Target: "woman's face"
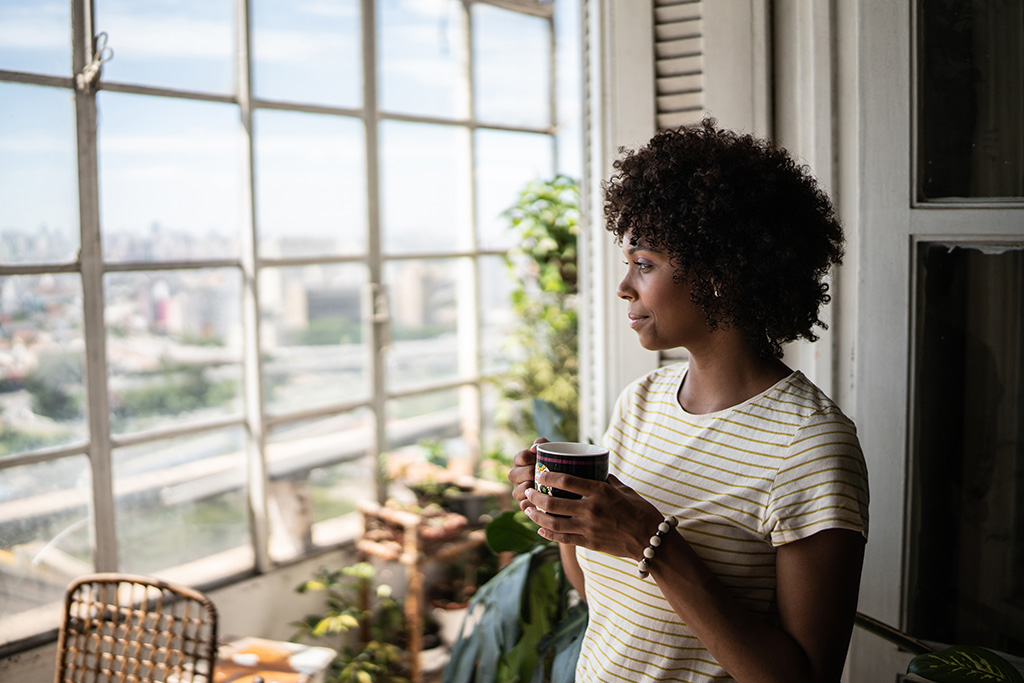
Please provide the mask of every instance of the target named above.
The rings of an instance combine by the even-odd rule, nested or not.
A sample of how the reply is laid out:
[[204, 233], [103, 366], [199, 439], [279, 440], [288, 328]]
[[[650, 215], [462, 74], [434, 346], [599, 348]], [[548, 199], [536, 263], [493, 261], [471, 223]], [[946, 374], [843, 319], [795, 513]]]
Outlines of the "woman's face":
[[689, 283], [675, 281], [676, 269], [666, 253], [648, 248], [643, 241], [633, 244], [628, 233], [623, 240], [623, 252], [626, 258], [627, 272], [619, 284], [616, 294], [629, 303], [628, 314], [630, 327], [637, 333], [642, 347], [651, 350], [663, 350], [681, 346], [689, 348], [692, 344], [706, 338], [711, 333], [702, 311], [691, 302]]

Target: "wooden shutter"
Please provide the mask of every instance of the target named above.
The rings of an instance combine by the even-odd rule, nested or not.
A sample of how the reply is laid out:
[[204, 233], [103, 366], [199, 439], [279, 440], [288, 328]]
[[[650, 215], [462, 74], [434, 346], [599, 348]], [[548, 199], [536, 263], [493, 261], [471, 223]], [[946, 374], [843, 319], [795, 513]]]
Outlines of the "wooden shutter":
[[656, 71], [656, 121], [658, 129], [676, 128], [700, 123], [704, 110], [701, 0], [654, 0], [655, 67]]

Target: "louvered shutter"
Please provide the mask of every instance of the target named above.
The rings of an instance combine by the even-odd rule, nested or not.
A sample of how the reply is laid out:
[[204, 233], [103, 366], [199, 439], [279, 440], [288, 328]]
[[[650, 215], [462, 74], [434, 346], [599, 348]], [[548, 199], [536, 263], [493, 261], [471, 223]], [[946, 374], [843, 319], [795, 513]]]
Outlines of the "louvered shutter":
[[656, 122], [659, 129], [675, 128], [700, 123], [704, 109], [701, 0], [655, 0], [654, 7], [655, 18]]

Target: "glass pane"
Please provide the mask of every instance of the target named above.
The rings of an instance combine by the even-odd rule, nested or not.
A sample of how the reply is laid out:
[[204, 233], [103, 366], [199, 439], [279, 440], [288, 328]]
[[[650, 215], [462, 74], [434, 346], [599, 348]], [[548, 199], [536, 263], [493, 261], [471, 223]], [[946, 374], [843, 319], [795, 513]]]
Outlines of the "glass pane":
[[518, 321], [512, 309], [512, 273], [502, 257], [490, 256], [481, 259], [479, 271], [480, 275], [481, 345], [481, 372], [487, 376], [507, 371], [512, 361], [522, 356], [522, 352], [515, 348], [515, 340], [511, 337], [517, 327]]
[[[0, 69], [64, 76], [70, 76], [72, 68], [71, 43], [71, 4], [65, 0], [5, 0], [0, 5]], [[0, 102], [6, 101], [5, 97], [0, 96]]]
[[358, 107], [362, 100], [362, 55], [360, 10], [358, 0], [336, 0], [330, 3], [311, 1], [283, 3], [272, 0], [253, 0], [251, 8], [253, 72], [254, 94], [263, 99], [349, 107]]
[[393, 341], [387, 351], [387, 383], [390, 390], [397, 391], [457, 379], [459, 370], [457, 295], [456, 261], [451, 259], [430, 261], [415, 260], [388, 263], [385, 272], [385, 280], [390, 300], [390, 309]]
[[381, 125], [381, 207], [384, 250], [389, 253], [430, 252], [451, 250], [467, 245], [469, 240], [470, 175], [469, 168], [469, 132], [465, 129], [447, 126], [384, 121]]
[[357, 502], [376, 499], [375, 459], [371, 454], [373, 446], [373, 420], [371, 411], [362, 409], [325, 418], [280, 426], [272, 429], [268, 437], [267, 452], [270, 479], [271, 532], [270, 553], [275, 560], [281, 561], [304, 554], [317, 546], [336, 541], [348, 534], [348, 539], [358, 534], [361, 521], [356, 513]]
[[437, 451], [427, 446], [442, 442], [446, 444], [445, 453], [464, 454], [467, 450], [462, 440], [459, 389], [438, 391], [392, 399], [387, 403], [387, 439], [389, 476], [399, 479], [416, 479], [416, 462], [429, 462], [431, 453]]
[[512, 459], [516, 452], [530, 446], [532, 441], [520, 436], [509, 429], [509, 421], [515, 406], [502, 396], [501, 388], [492, 384], [488, 384], [481, 387], [482, 409], [482, 437], [483, 449], [480, 467], [480, 477], [507, 484], [507, 474], [512, 465]]
[[359, 120], [340, 117], [280, 111], [261, 110], [255, 113], [254, 143], [257, 219], [260, 255], [265, 258], [338, 255], [364, 252], [366, 241], [366, 191], [365, 144], [363, 124]]
[[[80, 245], [78, 213], [77, 158], [74, 100], [71, 91], [30, 85], [0, 83], [0, 264], [68, 262], [74, 260]], [[0, 18], [0, 32], [6, 31]]]
[[285, 413], [308, 408], [362, 400], [369, 396], [369, 354], [363, 334], [363, 294], [368, 278], [365, 265], [350, 264], [280, 268], [263, 268], [260, 272], [260, 305], [264, 325], [261, 331], [264, 395], [267, 411]]
[[1021, 56], [1021, 46], [1024, 42], [1024, 4], [1017, 2], [948, 2], [944, 0], [920, 0], [920, 99], [918, 103], [920, 175], [918, 182], [923, 199], [1024, 197], [1024, 60]]
[[114, 55], [103, 67], [102, 80], [135, 83], [150, 86], [219, 93], [234, 92], [235, 8], [234, 0], [176, 0], [172, 2], [139, 2], [135, 0], [94, 0], [97, 32], [107, 32]]
[[1003, 250], [987, 244], [983, 249], [930, 243], [919, 249], [919, 294], [914, 381], [914, 443], [911, 487], [910, 586], [908, 605], [908, 630], [917, 637], [947, 643], [968, 643], [1011, 652], [1022, 650], [1020, 613], [1024, 606], [1024, 425], [1020, 418], [1024, 409], [1024, 252], [1018, 247]]
[[453, 118], [465, 118], [468, 114], [467, 64], [464, 11], [461, 3], [448, 0], [379, 0], [377, 4], [379, 95], [380, 108], [384, 111]]
[[240, 250], [242, 191], [241, 163], [242, 149], [237, 106], [101, 92], [98, 96], [99, 116], [99, 177], [104, 257], [111, 261], [146, 261], [238, 257]]
[[245, 490], [244, 431], [232, 429], [116, 449], [113, 453], [115, 512], [120, 570], [132, 573], [161, 575], [171, 578], [182, 576], [184, 565], [189, 564], [188, 583], [194, 584], [252, 569], [253, 560]]
[[477, 229], [481, 248], [510, 248], [517, 240], [516, 234], [509, 229], [510, 223], [502, 214], [514, 204], [530, 181], [549, 179], [553, 174], [553, 139], [546, 135], [489, 130], [478, 130], [476, 134], [477, 212]]
[[38, 463], [0, 470], [0, 567], [0, 643], [7, 643], [54, 628], [60, 623], [66, 586], [74, 577], [94, 571], [91, 540], [89, 495], [91, 491], [90, 469], [87, 456], [74, 456], [54, 461]]
[[240, 414], [242, 401], [241, 332], [241, 273], [233, 268], [139, 273], [114, 273], [104, 277], [109, 387], [113, 430], [120, 433], [179, 426], [183, 423]]
[[84, 442], [87, 438], [81, 280], [76, 274], [49, 274], [45, 275], [0, 277], [0, 458], [41, 448]]
[[548, 20], [476, 2], [472, 7], [474, 72], [473, 77], [475, 116], [477, 120], [511, 125], [548, 126], [551, 122], [551, 25]]

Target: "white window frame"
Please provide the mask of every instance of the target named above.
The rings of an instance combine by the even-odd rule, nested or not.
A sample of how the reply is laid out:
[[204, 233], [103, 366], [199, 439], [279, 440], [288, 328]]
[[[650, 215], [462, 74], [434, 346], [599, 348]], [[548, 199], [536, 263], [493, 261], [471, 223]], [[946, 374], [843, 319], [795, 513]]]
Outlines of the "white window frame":
[[[75, 94], [78, 140], [78, 179], [81, 250], [76, 262], [44, 265], [0, 265], [0, 276], [79, 272], [82, 280], [89, 442], [16, 454], [0, 460], [0, 477], [6, 469], [87, 454], [91, 464], [93, 561], [96, 571], [118, 571], [111, 451], [118, 447], [231, 427], [243, 427], [247, 434], [247, 489], [257, 576], [282, 566], [269, 555], [268, 489], [270, 484], [265, 457], [266, 435], [272, 426], [369, 407], [375, 417], [374, 454], [387, 448], [385, 409], [389, 400], [447, 389], [458, 389], [463, 409], [459, 426], [468, 439], [474, 467], [479, 456], [483, 420], [480, 391], [492, 378], [482, 375], [479, 363], [481, 305], [477, 297], [480, 259], [505, 254], [504, 250], [479, 248], [474, 235], [467, 249], [443, 253], [388, 255], [381, 248], [377, 124], [387, 120], [452, 125], [469, 131], [469, 166], [475, 170], [474, 131], [501, 130], [549, 135], [555, 172], [559, 169], [555, 12], [552, 3], [533, 0], [471, 0], [457, 3], [465, 16], [469, 115], [463, 119], [445, 119], [384, 112], [377, 109], [375, 0], [361, 0], [364, 101], [358, 109], [283, 104], [255, 99], [251, 87], [249, 0], [235, 0], [237, 37], [237, 92], [233, 95], [214, 95], [99, 80], [98, 90], [218, 102], [239, 107], [245, 141], [243, 185], [246, 196], [241, 258], [160, 262], [104, 263], [101, 248], [98, 186], [96, 90], [77, 87], [74, 79], [0, 70], [0, 83], [24, 83], [60, 88]], [[242, 272], [243, 366], [243, 416], [119, 437], [111, 436], [105, 339], [103, 276], [112, 272], [211, 268], [236, 268]], [[360, 117], [366, 129], [367, 252], [356, 257], [281, 259], [261, 258], [257, 253], [254, 220], [252, 118], [254, 109], [262, 108]], [[367, 296], [370, 306], [363, 328], [369, 343], [372, 388], [370, 400], [273, 415], [264, 409], [260, 361], [258, 274], [263, 267], [315, 264], [366, 263], [370, 273]], [[460, 271], [459, 329], [472, 329], [469, 335], [460, 335], [460, 373], [458, 379], [400, 392], [386, 389], [384, 355], [387, 338], [386, 302], [381, 299], [384, 265], [392, 260], [457, 258], [470, 265]], [[472, 5], [487, 4], [544, 18], [549, 22], [551, 43], [550, 126], [506, 126], [475, 120], [472, 109]], [[96, 51], [93, 0], [72, 0], [72, 73], [81, 74]], [[21, 641], [0, 642], [0, 655], [21, 649]], [[378, 499], [384, 500], [384, 481], [378, 480]], [[40, 624], [32, 639], [55, 624]], [[475, 188], [468, 209], [475, 218]], [[116, 47], [117, 36], [110, 36], [111, 45]]]

